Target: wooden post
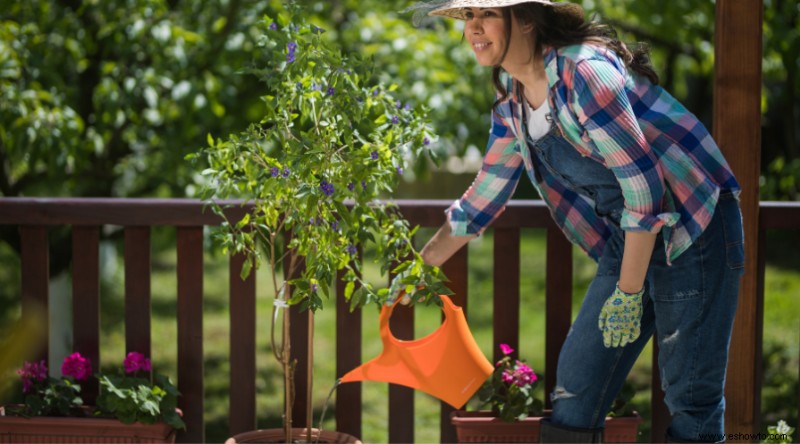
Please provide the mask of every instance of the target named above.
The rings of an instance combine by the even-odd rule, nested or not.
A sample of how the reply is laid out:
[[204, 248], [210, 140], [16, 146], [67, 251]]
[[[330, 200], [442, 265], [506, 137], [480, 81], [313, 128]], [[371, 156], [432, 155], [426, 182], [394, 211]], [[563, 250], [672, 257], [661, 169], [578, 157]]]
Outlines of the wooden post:
[[757, 373], [757, 364], [761, 358], [761, 345], [758, 339], [757, 325], [761, 315], [757, 298], [757, 271], [760, 153], [761, 141], [760, 120], [763, 0], [718, 0], [716, 4], [716, 22], [714, 112], [713, 125], [714, 137], [730, 164], [742, 188], [741, 200], [744, 222], [746, 262], [730, 351], [726, 390], [727, 407], [726, 414], [726, 433], [752, 433], [760, 431], [759, 419], [760, 380]]

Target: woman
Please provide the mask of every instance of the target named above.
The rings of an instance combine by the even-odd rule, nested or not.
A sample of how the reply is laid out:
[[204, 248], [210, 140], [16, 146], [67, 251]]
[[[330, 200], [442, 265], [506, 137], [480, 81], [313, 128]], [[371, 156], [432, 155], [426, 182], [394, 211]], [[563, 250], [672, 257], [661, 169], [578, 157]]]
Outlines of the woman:
[[715, 143], [700, 121], [658, 85], [658, 75], [647, 64], [646, 51], [630, 51], [608, 27], [585, 20], [582, 9], [574, 4], [535, 0], [442, 0], [413, 6], [425, 13], [465, 20], [464, 35], [480, 64], [492, 67], [498, 98], [493, 108], [491, 131], [483, 165], [473, 185], [447, 211], [447, 221], [420, 252], [427, 264], [439, 266], [467, 242], [481, 233], [503, 210], [524, 172], [528, 175], [566, 236], [598, 262], [598, 269], [560, 354], [551, 421], [542, 427], [543, 442], [591, 442], [600, 438], [606, 412], [648, 339], [656, 331], [659, 348], [659, 369], [672, 419], [667, 438], [677, 441], [705, 441], [724, 436], [724, 383], [729, 344], [743, 265], [743, 235], [738, 201], [739, 185]]

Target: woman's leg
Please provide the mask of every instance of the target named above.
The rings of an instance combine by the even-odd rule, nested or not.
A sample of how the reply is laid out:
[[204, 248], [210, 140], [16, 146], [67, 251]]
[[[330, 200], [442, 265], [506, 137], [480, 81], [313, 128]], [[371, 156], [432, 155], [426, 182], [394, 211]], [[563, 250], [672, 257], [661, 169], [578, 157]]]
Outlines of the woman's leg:
[[643, 299], [644, 306], [640, 338], [624, 347], [604, 348], [602, 334], [598, 327], [599, 313], [606, 300], [613, 292], [618, 279], [623, 248], [622, 233], [618, 232], [610, 238], [598, 266], [597, 274], [590, 285], [577, 317], [566, 339], [559, 356], [556, 387], [551, 396], [553, 409], [552, 422], [556, 425], [575, 428], [592, 429], [602, 427], [606, 416], [627, 375], [653, 332], [654, 324], [652, 306], [646, 289]]
[[652, 294], [659, 348], [658, 364], [666, 403], [672, 416], [672, 421], [668, 434], [672, 439], [690, 441], [720, 441], [724, 439], [724, 389], [729, 345], [738, 296], [739, 279], [744, 264], [741, 231], [741, 216], [737, 201], [728, 195], [721, 198], [710, 225], [691, 247], [669, 266], [663, 263], [663, 250], [656, 259], [651, 270]]

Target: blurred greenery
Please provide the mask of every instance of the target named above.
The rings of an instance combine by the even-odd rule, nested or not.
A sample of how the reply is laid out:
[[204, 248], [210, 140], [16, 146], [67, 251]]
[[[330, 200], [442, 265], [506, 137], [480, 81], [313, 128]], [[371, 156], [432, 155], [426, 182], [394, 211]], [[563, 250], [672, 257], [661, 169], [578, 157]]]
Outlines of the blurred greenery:
[[[216, 2], [191, 2], [176, 0], [28, 0], [0, 0], [0, 196], [37, 196], [194, 197], [198, 191], [199, 169], [182, 159], [203, 144], [207, 134], [218, 136], [236, 133], [263, 114], [262, 87], [257, 78], [242, 72], [257, 55], [258, 20], [283, 8], [279, 0], [227, 0]], [[461, 42], [461, 22], [430, 18], [415, 29], [408, 14], [399, 12], [412, 1], [346, 0], [301, 0], [311, 22], [328, 31], [325, 36], [345, 52], [374, 57], [379, 81], [397, 84], [411, 106], [429, 105], [434, 131], [441, 136], [434, 147], [449, 159], [442, 170], [420, 161], [406, 179], [420, 178], [434, 190], [442, 173], [473, 171], [486, 141], [490, 105], [494, 97], [488, 70], [476, 64], [469, 48]], [[651, 43], [654, 63], [665, 85], [710, 127], [713, 81], [714, 0], [676, 0], [668, 3], [627, 0], [582, 0], [587, 13], [613, 24], [626, 42], [642, 41]], [[800, 8], [795, 0], [765, 0], [762, 108], [764, 198], [797, 200], [797, 168], [800, 115], [798, 96], [800, 55]], [[70, 245], [67, 232], [52, 236], [51, 267], [53, 275], [68, 267]], [[10, 227], [0, 227], [0, 239], [18, 251], [18, 233]]]
[[[31, 196], [196, 197], [200, 170], [182, 159], [205, 143], [207, 134], [220, 136], [240, 131], [263, 113], [259, 79], [241, 72], [255, 56], [256, 25], [264, 13], [273, 15], [283, 7], [281, 0], [222, 0], [214, 3], [173, 0], [0, 0], [0, 197]], [[411, 105], [429, 105], [438, 150], [450, 158], [439, 171], [422, 162], [403, 176], [408, 180], [398, 197], [453, 198], [462, 192], [486, 141], [488, 114], [493, 97], [488, 70], [475, 65], [469, 49], [461, 42], [460, 23], [438, 19], [427, 20], [417, 29], [401, 10], [412, 1], [358, 0], [302, 0], [312, 22], [328, 31], [325, 35], [346, 51], [373, 57], [380, 68], [376, 80], [397, 84]], [[674, 0], [666, 3], [629, 0], [581, 0], [586, 10], [617, 26], [624, 41], [647, 41], [653, 46], [653, 62], [665, 85], [710, 127], [713, 81], [714, 0]], [[797, 200], [800, 121], [800, 4], [795, 0], [764, 0], [762, 118], [762, 199]], [[785, 245], [796, 244], [797, 236], [779, 232], [769, 237], [765, 306], [765, 361], [778, 370], [765, 373], [764, 414], [797, 418], [796, 390], [798, 353], [796, 296], [800, 293], [800, 266]], [[206, 280], [206, 351], [209, 440], [222, 439], [226, 412], [227, 318], [225, 261], [209, 252]], [[154, 362], [171, 372], [175, 357], [175, 326], [174, 231], [157, 229], [153, 236], [154, 263], [153, 297], [154, 335], [163, 346], [154, 352]], [[119, 320], [122, 312], [120, 270], [114, 270], [115, 252], [104, 261], [102, 360], [112, 363], [122, 359], [124, 336]], [[0, 324], [8, 326], [19, 314], [19, 238], [15, 227], [0, 225]], [[491, 275], [488, 237], [471, 245], [470, 274], [471, 301], [489, 300]], [[365, 392], [365, 441], [386, 441], [385, 387]], [[279, 369], [270, 365], [263, 334], [259, 336], [259, 418], [262, 424], [280, 420], [265, 414], [279, 385], [272, 382]], [[536, 320], [543, 300], [524, 300], [524, 309], [534, 313], [521, 352], [537, 370], [543, 366], [535, 352], [543, 350], [543, 324]], [[68, 268], [71, 255], [68, 228], [51, 232], [51, 273], [55, 275]], [[523, 245], [523, 270], [542, 270], [536, 234]], [[582, 295], [593, 266], [576, 253], [575, 295]], [[436, 417], [420, 413], [417, 428], [422, 440], [434, 440]], [[542, 294], [543, 278], [523, 273], [523, 295]], [[491, 310], [475, 309], [472, 317], [480, 344], [487, 344], [487, 334], [479, 325]], [[638, 388], [649, 386], [647, 362], [631, 376]], [[112, 229], [104, 231], [104, 245], [117, 245], [120, 233]], [[267, 310], [269, 296], [259, 294], [259, 314]], [[646, 393], [637, 397], [642, 414], [648, 412]], [[416, 405], [422, 410], [435, 402], [420, 395]], [[531, 189], [521, 187], [516, 196], [535, 198]], [[367, 322], [364, 328], [367, 339], [377, 330]], [[329, 310], [318, 318], [324, 332], [326, 320]], [[366, 344], [364, 358], [378, 352]], [[333, 363], [323, 358], [315, 360], [323, 367]], [[332, 349], [323, 342], [316, 350]]]

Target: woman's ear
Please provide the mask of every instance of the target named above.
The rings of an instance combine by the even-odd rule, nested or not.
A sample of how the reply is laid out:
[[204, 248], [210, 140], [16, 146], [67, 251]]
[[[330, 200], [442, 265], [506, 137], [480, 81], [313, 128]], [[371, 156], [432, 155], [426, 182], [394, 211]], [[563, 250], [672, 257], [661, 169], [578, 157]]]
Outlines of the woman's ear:
[[517, 22], [521, 32], [525, 34], [532, 32], [533, 32], [534, 26], [533, 22], [526, 22], [522, 20], [518, 20], [518, 22]]

